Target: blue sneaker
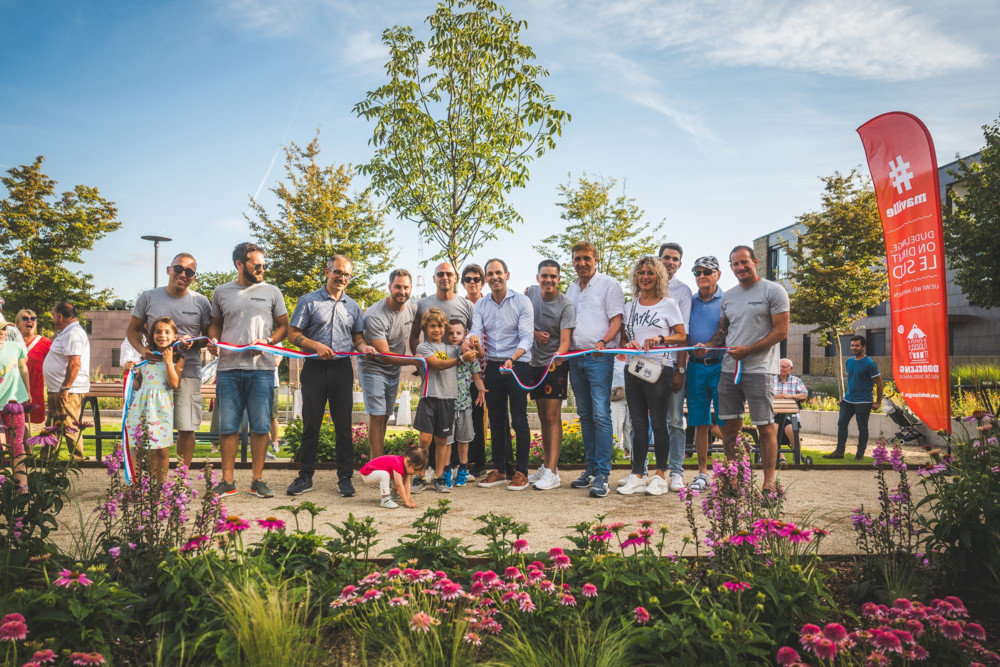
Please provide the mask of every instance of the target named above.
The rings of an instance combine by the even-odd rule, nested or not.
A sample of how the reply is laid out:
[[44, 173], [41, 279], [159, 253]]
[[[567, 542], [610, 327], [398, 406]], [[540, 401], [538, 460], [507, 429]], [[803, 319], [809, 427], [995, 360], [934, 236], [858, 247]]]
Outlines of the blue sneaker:
[[455, 477], [454, 486], [457, 487], [462, 487], [466, 486], [467, 481], [468, 477], [468, 471], [466, 468], [460, 467], [457, 472]]
[[447, 487], [450, 488], [452, 487], [452, 472], [450, 468], [446, 468], [443, 474], [443, 478]]
[[573, 488], [585, 488], [591, 486], [596, 476], [589, 470], [585, 470], [577, 479], [572, 481], [569, 485]]
[[608, 495], [609, 487], [608, 476], [600, 474], [595, 476], [595, 477], [590, 489], [589, 494], [592, 497], [604, 497]]

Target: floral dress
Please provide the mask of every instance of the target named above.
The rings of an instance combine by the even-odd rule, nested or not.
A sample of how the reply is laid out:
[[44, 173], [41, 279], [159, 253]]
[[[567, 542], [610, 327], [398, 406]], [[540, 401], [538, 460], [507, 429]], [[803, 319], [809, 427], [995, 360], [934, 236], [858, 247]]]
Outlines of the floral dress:
[[173, 435], [173, 390], [167, 382], [166, 365], [161, 362], [144, 364], [134, 371], [142, 375], [142, 387], [134, 394], [126, 422], [126, 427], [133, 443], [141, 444], [141, 435], [137, 431], [144, 416], [149, 439], [147, 449], [160, 449], [169, 447], [172, 443]]

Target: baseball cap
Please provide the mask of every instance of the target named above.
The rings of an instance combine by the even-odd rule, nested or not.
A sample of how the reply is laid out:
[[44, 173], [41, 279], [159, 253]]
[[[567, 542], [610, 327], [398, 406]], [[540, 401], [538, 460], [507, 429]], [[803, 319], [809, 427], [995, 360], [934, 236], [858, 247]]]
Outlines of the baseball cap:
[[715, 271], [720, 271], [720, 266], [716, 256], [704, 256], [697, 259], [694, 263], [692, 270], [693, 273], [698, 267], [711, 269]]

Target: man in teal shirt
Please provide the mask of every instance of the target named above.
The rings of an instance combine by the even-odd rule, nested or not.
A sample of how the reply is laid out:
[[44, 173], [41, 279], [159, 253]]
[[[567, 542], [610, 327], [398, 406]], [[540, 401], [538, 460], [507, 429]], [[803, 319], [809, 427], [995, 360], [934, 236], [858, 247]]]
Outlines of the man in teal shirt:
[[[840, 403], [840, 411], [838, 425], [838, 438], [835, 451], [822, 456], [827, 459], [843, 459], [845, 450], [849, 424], [852, 418], [856, 416], [859, 440], [855, 460], [862, 460], [866, 451], [868, 436], [868, 423], [871, 411], [880, 407], [884, 389], [884, 382], [874, 361], [866, 355], [866, 338], [856, 334], [850, 340], [851, 351], [853, 356], [846, 361], [847, 379], [847, 391]], [[877, 387], [876, 400], [872, 402], [872, 387]]]

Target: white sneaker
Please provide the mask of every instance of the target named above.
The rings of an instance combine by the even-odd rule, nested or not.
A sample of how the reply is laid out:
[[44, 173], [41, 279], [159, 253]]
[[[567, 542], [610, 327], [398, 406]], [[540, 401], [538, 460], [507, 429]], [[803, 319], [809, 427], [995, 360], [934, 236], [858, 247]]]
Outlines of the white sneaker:
[[546, 469], [545, 473], [541, 479], [533, 485], [533, 488], [537, 490], [549, 490], [559, 488], [561, 485], [561, 480], [557, 473]]
[[384, 508], [393, 509], [398, 508], [398, 504], [390, 497], [389, 496], [381, 498], [380, 507]]
[[683, 475], [678, 473], [670, 473], [670, 482], [669, 487], [671, 492], [677, 492], [681, 490], [684, 486]]
[[625, 484], [619, 486], [617, 492], [624, 495], [630, 495], [646, 491], [647, 487], [647, 480], [632, 473], [627, 479]]
[[528, 478], [529, 483], [535, 483], [541, 481], [544, 477], [547, 469], [543, 463], [537, 470], [529, 475]]
[[645, 489], [645, 494], [648, 495], [658, 496], [667, 493], [668, 489], [668, 483], [658, 475], [653, 474], [651, 477]]

